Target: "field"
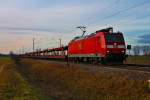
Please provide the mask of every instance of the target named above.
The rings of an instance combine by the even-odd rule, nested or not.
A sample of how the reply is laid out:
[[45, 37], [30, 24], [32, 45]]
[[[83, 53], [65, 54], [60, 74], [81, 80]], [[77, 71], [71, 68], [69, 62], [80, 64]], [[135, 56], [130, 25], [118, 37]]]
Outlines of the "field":
[[150, 56], [129, 56], [126, 62], [126, 63], [133, 64], [137, 64], [146, 65], [150, 65]]
[[0, 83], [0, 100], [150, 100], [150, 91], [148, 88], [148, 84], [147, 80], [150, 79], [150, 73], [139, 72], [133, 71], [119, 70], [100, 67], [100, 70], [96, 71], [90, 70], [91, 69], [95, 67], [96, 66], [88, 65], [89, 68], [85, 68], [86, 66], [87, 65], [82, 65], [72, 64], [68, 67], [67, 64], [63, 62], [47, 61], [28, 59], [24, 59], [18, 60], [14, 63], [10, 58], [0, 58], [0, 68], [4, 65], [3, 69], [0, 74], [1, 74]]
[[11, 61], [10, 57], [0, 57], [0, 100], [37, 100], [37, 98], [39, 98], [37, 93], [33, 89], [31, 85], [26, 80], [16, 68], [16, 66], [12, 60]]

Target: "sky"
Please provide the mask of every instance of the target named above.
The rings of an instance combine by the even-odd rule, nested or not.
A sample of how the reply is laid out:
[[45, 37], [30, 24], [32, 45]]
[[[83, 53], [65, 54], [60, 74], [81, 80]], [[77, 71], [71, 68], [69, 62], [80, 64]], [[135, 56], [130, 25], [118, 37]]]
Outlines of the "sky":
[[150, 4], [150, 0], [0, 0], [0, 53], [8, 53], [12, 51], [16, 53], [27, 52], [32, 51], [32, 44], [33, 36], [35, 39], [35, 48], [40, 49], [58, 47], [60, 37], [62, 40], [62, 44], [65, 45], [73, 38], [82, 34], [80, 30], [75, 27], [80, 26], [87, 26], [87, 35], [101, 29], [112, 26], [114, 29], [114, 31], [122, 31], [125, 37], [126, 44], [137, 45], [145, 45], [150, 44]]

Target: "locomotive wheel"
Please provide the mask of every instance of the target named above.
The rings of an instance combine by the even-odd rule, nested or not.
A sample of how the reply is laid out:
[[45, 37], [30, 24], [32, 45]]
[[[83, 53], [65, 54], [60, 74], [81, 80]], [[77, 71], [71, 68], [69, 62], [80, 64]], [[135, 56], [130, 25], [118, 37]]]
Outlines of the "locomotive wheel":
[[101, 64], [106, 64], [107, 62], [106, 58], [102, 57], [101, 60]]

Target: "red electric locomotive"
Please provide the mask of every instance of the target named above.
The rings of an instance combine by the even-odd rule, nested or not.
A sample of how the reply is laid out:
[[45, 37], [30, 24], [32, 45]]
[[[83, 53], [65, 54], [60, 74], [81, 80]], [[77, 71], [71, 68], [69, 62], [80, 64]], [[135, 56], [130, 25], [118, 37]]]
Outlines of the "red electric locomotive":
[[120, 32], [113, 32], [113, 28], [110, 27], [110, 28], [103, 29], [89, 35], [82, 37], [75, 37], [68, 45], [68, 59], [74, 61], [79, 61], [96, 62], [100, 62], [104, 63], [109, 62], [120, 62], [122, 63], [126, 58], [126, 48], [124, 38], [122, 33]]

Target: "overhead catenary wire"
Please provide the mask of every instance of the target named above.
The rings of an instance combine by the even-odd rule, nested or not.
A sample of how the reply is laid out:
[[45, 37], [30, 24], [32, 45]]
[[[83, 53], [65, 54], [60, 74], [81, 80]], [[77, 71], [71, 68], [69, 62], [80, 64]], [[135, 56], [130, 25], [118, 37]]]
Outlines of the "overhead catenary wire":
[[[112, 6], [119, 4], [120, 0], [115, 0], [115, 1], [109, 4], [105, 7], [100, 10], [104, 9], [102, 10], [111, 9]], [[87, 19], [88, 21], [87, 20], [85, 24], [88, 25], [90, 24], [90, 20], [92, 23], [92, 20], [96, 18], [98, 16], [92, 16]]]
[[150, 3], [150, 1], [148, 0], [147, 0], [143, 2], [132, 6], [125, 9], [119, 11], [115, 13], [110, 15], [103, 18], [104, 21], [104, 19], [108, 19], [108, 18], [116, 16], [123, 12], [125, 12], [129, 10], [133, 9], [137, 7], [142, 6], [148, 3]]
[[[106, 21], [106, 20], [114, 17], [122, 13], [130, 10], [144, 5], [150, 3], [150, 1], [149, 0], [145, 0], [147, 1], [144, 1], [141, 3], [136, 4], [127, 8], [120, 10], [114, 13], [100, 19], [102, 23], [103, 22]], [[94, 23], [96, 22], [94, 21], [90, 23], [87, 24], [90, 25]], [[97, 21], [97, 20], [96, 19], [96, 21]]]

